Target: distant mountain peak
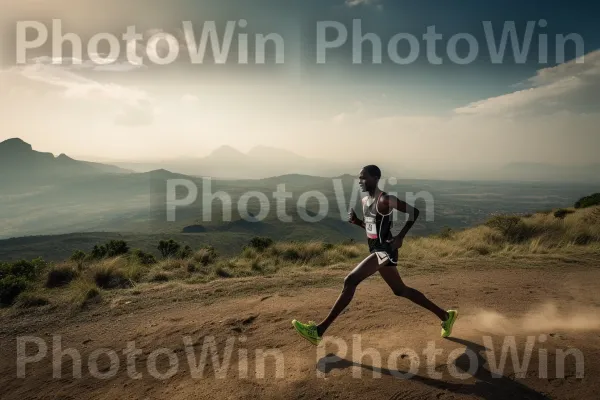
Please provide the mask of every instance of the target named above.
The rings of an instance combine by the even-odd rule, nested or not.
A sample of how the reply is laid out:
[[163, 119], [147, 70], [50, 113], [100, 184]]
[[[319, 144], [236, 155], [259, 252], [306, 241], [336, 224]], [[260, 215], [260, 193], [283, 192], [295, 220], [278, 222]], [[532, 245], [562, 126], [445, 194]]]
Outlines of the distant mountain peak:
[[63, 153], [61, 153], [57, 158], [57, 159], [62, 160], [68, 160], [75, 161], [74, 159], [70, 157]]
[[10, 138], [0, 143], [0, 151], [13, 152], [24, 152], [33, 151], [32, 146], [19, 138]]
[[244, 154], [240, 151], [231, 146], [227, 145], [223, 145], [214, 150], [210, 155], [210, 157], [214, 157], [217, 156], [221, 157], [226, 156], [244, 156]]

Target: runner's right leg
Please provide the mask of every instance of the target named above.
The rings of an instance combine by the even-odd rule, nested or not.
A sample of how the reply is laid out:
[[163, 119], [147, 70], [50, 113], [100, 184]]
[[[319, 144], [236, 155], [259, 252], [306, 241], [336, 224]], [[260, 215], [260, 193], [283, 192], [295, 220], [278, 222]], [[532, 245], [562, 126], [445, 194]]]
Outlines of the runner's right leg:
[[317, 327], [318, 336], [322, 336], [333, 322], [348, 305], [351, 301], [358, 285], [364, 280], [378, 271], [380, 267], [377, 258], [374, 254], [369, 254], [345, 279], [342, 291], [326, 319], [321, 322]]
[[448, 319], [448, 313], [428, 299], [423, 293], [416, 289], [406, 286], [400, 276], [396, 266], [386, 266], [379, 269], [380, 274], [396, 296], [403, 297], [424, 308], [435, 314], [442, 322]]

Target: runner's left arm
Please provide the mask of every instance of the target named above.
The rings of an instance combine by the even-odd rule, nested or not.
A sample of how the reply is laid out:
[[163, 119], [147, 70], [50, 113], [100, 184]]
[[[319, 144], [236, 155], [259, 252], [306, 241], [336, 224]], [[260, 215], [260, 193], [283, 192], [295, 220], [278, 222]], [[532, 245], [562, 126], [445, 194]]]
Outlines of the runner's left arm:
[[412, 227], [415, 223], [420, 213], [418, 209], [412, 206], [392, 195], [389, 195], [384, 197], [384, 204], [387, 203], [388, 207], [388, 213], [394, 209], [409, 215], [409, 217], [404, 227], [399, 233], [396, 237], [404, 238], [408, 232]]

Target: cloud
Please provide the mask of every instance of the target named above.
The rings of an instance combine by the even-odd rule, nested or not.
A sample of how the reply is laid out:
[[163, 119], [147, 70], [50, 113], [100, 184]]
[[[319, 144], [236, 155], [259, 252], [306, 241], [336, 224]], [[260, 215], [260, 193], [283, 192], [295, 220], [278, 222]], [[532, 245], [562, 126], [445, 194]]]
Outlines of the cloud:
[[531, 87], [522, 90], [472, 103], [454, 110], [458, 114], [483, 114], [506, 115], [535, 114], [554, 112], [558, 110], [585, 111], [597, 108], [600, 104], [600, 50], [588, 54], [581, 58], [549, 68], [538, 70], [536, 75], [527, 81]]
[[[103, 72], [128, 72], [146, 68], [148, 68], [142, 64], [127, 60], [121, 61], [115, 60], [109, 63], [102, 63], [96, 62], [90, 59], [84, 60], [73, 57], [57, 57], [53, 58], [48, 56], [42, 56], [30, 59], [28, 65], [37, 64], [60, 66], [66, 69], [78, 71], [79, 70], [85, 70]], [[109, 54], [97, 54], [89, 53], [94, 58], [107, 58]]]
[[[327, 121], [327, 128], [314, 127], [315, 131], [327, 131], [333, 147], [343, 137], [359, 132], [377, 132], [378, 136], [388, 138], [397, 148], [410, 149], [402, 155], [402, 161], [417, 166], [437, 167], [434, 176], [452, 179], [477, 174], [477, 167], [467, 169], [465, 165], [493, 164], [497, 166], [512, 162], [535, 162], [555, 164], [577, 164], [597, 162], [597, 150], [600, 146], [600, 138], [597, 128], [600, 124], [600, 51], [587, 54], [584, 63], [571, 62], [538, 71], [528, 81], [529, 88], [475, 102], [455, 109], [449, 115], [407, 114], [395, 114], [379, 117], [375, 106], [337, 111]], [[466, 168], [459, 173], [451, 170], [461, 165]]]
[[345, 3], [348, 7], [354, 7], [364, 5], [376, 5], [378, 9], [382, 9], [382, 5], [379, 4], [381, 0], [346, 0]]
[[41, 92], [57, 91], [62, 98], [91, 101], [109, 101], [112, 106], [115, 102], [123, 108], [114, 120], [118, 124], [135, 125], [152, 123], [154, 110], [154, 103], [152, 98], [146, 91], [113, 83], [102, 83], [81, 75], [75, 71], [82, 68], [81, 65], [75, 64], [68, 68], [62, 65], [65, 60], [54, 60], [47, 57], [37, 58], [35, 63], [11, 68], [3, 73], [21, 79], [18, 84], [28, 90], [32, 90], [31, 82], [39, 84], [34, 88]]
[[542, 70], [537, 71], [537, 75], [529, 80], [533, 85], [541, 85], [558, 81], [568, 77], [580, 75], [584, 77], [598, 75], [600, 74], [600, 50], [597, 50], [575, 60], [558, 65], [554, 67], [541, 69]]

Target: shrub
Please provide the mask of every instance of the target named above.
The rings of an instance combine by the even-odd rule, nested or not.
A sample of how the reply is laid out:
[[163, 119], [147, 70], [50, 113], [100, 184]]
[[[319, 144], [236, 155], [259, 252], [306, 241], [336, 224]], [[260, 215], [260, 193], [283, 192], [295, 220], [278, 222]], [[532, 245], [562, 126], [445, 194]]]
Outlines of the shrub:
[[94, 280], [97, 286], [104, 289], [126, 288], [132, 286], [130, 280], [126, 278], [123, 272], [111, 267], [100, 267], [95, 271], [94, 276]]
[[518, 243], [527, 239], [531, 233], [528, 227], [519, 216], [499, 215], [493, 217], [485, 223], [485, 225], [500, 232], [509, 242]]
[[215, 270], [216, 275], [220, 277], [227, 278], [228, 278], [232, 276], [232, 274], [221, 266], [218, 266]]
[[94, 283], [87, 280], [79, 279], [73, 283], [73, 291], [72, 302], [74, 306], [80, 308], [84, 308], [88, 305], [92, 303], [96, 303], [101, 301], [102, 297], [100, 292]]
[[71, 254], [70, 260], [75, 262], [80, 263], [84, 261], [86, 257], [86, 253], [80, 250], [75, 250], [72, 255]]
[[169, 275], [163, 272], [157, 272], [151, 276], [149, 280], [152, 282], [165, 282], [169, 281]]
[[259, 251], [263, 251], [269, 247], [273, 244], [273, 240], [271, 238], [265, 237], [255, 237], [250, 240], [250, 241], [248, 246], [255, 249]]
[[188, 245], [185, 246], [185, 247], [178, 252], [179, 258], [184, 259], [188, 258], [192, 256], [193, 252], [192, 248]]
[[2, 279], [7, 276], [10, 275], [12, 275], [11, 271], [12, 265], [7, 263], [4, 263], [0, 262], [0, 279]]
[[6, 263], [1, 274], [6, 275], [11, 275], [16, 277], [20, 277], [30, 281], [35, 279], [46, 265], [44, 261], [40, 258], [30, 261], [22, 260], [15, 262], [11, 265]]
[[189, 262], [187, 265], [186, 269], [188, 273], [194, 273], [198, 271], [198, 268], [196, 266], [193, 262]]
[[8, 306], [13, 304], [16, 298], [29, 287], [29, 283], [23, 276], [8, 275], [1, 279], [0, 280], [0, 305], [4, 306]]
[[252, 261], [251, 266], [251, 270], [257, 272], [261, 273], [263, 272], [263, 268], [260, 264], [260, 262], [256, 259]]
[[28, 308], [44, 306], [50, 304], [48, 299], [42, 296], [30, 293], [24, 292], [19, 295], [15, 302], [15, 305], [20, 308]]
[[83, 267], [83, 264], [88, 256], [87, 257], [86, 253], [80, 250], [77, 250], [71, 255], [70, 260], [76, 263], [77, 267], [80, 271]]
[[452, 238], [454, 232], [453, 231], [450, 227], [446, 226], [442, 228], [442, 229], [438, 235], [438, 237], [442, 238], [443, 239], [448, 239]]
[[77, 272], [67, 265], [63, 266], [56, 267], [50, 270], [47, 275], [45, 287], [49, 288], [55, 288], [67, 285], [77, 276]]
[[563, 209], [559, 209], [554, 212], [554, 216], [557, 218], [562, 219], [567, 215], [575, 212], [572, 210]]
[[597, 205], [600, 205], [600, 193], [596, 193], [589, 196], [586, 196], [581, 198], [575, 203], [574, 207], [577, 209], [581, 208], [585, 208]]
[[115, 257], [121, 255], [127, 254], [129, 252], [129, 248], [126, 242], [122, 240], [111, 240], [103, 245], [95, 245], [90, 254], [91, 259], [97, 260], [109, 257]]
[[145, 266], [148, 266], [156, 263], [156, 260], [154, 256], [139, 249], [134, 249], [133, 254], [134, 258], [141, 264]]
[[283, 259], [288, 261], [292, 261], [292, 262], [300, 260], [302, 258], [300, 254], [297, 249], [291, 248], [287, 248], [281, 255]]
[[162, 257], [165, 258], [172, 257], [176, 257], [180, 249], [181, 245], [172, 239], [171, 239], [167, 241], [162, 239], [159, 243], [157, 248], [161, 254]]
[[213, 247], [209, 246], [210, 247], [203, 248], [199, 250], [195, 253], [193, 257], [196, 262], [198, 262], [204, 266], [211, 264], [217, 259], [217, 254]]
[[106, 257], [107, 253], [107, 248], [103, 245], [95, 245], [92, 250], [89, 257], [92, 259], [97, 260], [101, 259]]
[[129, 248], [126, 242], [122, 240], [111, 240], [106, 244], [107, 252], [107, 256], [110, 257], [115, 257], [121, 255], [127, 254], [129, 252]]

